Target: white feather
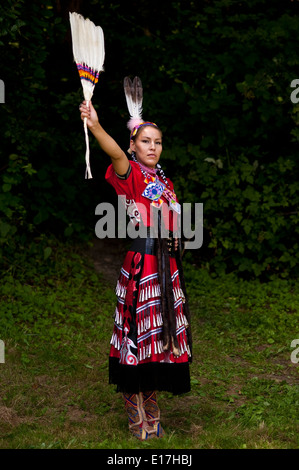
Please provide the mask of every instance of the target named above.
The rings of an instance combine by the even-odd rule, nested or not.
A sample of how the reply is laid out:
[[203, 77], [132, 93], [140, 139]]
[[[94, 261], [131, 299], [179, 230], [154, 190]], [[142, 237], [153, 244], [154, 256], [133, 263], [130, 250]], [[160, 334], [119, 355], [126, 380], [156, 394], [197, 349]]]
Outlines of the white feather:
[[[94, 75], [104, 70], [103, 65], [105, 57], [104, 36], [102, 28], [100, 26], [96, 26], [88, 19], [84, 19], [83, 16], [75, 12], [69, 12], [69, 16], [72, 36], [72, 46], [74, 59], [77, 65], [80, 64], [89, 67]], [[94, 89], [95, 83], [86, 79], [82, 79], [81, 81], [84, 97], [88, 104], [92, 97]], [[87, 120], [85, 117], [84, 122], [84, 126], [86, 145], [86, 163], [87, 167], [86, 172], [86, 177], [90, 178], [92, 177], [90, 169], [89, 156], [89, 144], [87, 126]]]
[[129, 78], [130, 77], [125, 77], [124, 82], [124, 88], [127, 105], [131, 120], [137, 120], [142, 121], [142, 114], [143, 108], [142, 110], [143, 96], [142, 85], [141, 81], [138, 77], [134, 77], [133, 84]]
[[[105, 57], [104, 36], [102, 28], [99, 26], [95, 26], [93, 22], [88, 19], [84, 19], [83, 16], [74, 12], [73, 13], [69, 13], [72, 37], [73, 54], [75, 62], [90, 67], [93, 72], [100, 72], [104, 70], [103, 65]], [[81, 80], [84, 97], [87, 101], [91, 100], [94, 88], [95, 85], [91, 82], [86, 80]]]
[[105, 57], [104, 36], [102, 28], [100, 26], [96, 26], [88, 19], [84, 19], [83, 16], [74, 12], [73, 13], [69, 13], [72, 37], [72, 43], [74, 59], [77, 62], [88, 65], [90, 67], [95, 71], [100, 72], [104, 70], [103, 65]]

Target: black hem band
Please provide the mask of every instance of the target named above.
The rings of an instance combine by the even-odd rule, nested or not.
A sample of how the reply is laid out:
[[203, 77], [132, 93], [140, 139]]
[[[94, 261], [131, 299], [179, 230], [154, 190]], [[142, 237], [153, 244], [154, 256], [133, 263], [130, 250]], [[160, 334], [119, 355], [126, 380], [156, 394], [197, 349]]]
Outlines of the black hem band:
[[109, 383], [117, 385], [117, 392], [128, 393], [135, 393], [153, 391], [165, 391], [177, 395], [187, 393], [191, 390], [190, 379], [189, 363], [165, 363], [153, 362], [135, 366], [119, 364], [119, 358], [109, 357]]

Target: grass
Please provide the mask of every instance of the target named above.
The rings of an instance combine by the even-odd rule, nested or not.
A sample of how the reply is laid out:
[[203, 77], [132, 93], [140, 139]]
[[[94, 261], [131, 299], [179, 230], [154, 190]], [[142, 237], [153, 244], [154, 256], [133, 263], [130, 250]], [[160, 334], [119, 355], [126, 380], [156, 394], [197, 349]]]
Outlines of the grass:
[[0, 449], [293, 449], [298, 448], [298, 364], [291, 362], [291, 341], [298, 337], [298, 283], [277, 279], [265, 284], [255, 281], [243, 281], [232, 275], [215, 278], [191, 265], [186, 265], [185, 271], [193, 320], [194, 361], [191, 365], [192, 392], [179, 397], [164, 392], [158, 395], [166, 437], [141, 443], [129, 434], [122, 399], [108, 383], [108, 356], [115, 304], [114, 285], [95, 270], [92, 262], [82, 255], [86, 248], [65, 246], [53, 242], [50, 256], [38, 256], [37, 252], [29, 261], [25, 251], [1, 276], [0, 337], [5, 343], [5, 363], [0, 364]]

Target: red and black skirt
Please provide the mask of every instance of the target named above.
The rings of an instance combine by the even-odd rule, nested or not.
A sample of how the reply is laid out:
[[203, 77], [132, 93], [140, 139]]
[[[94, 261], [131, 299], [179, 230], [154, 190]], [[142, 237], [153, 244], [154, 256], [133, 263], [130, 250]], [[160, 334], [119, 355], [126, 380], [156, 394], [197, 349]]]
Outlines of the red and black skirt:
[[150, 391], [168, 391], [178, 395], [190, 391], [190, 379], [189, 366], [192, 356], [190, 317], [181, 264], [178, 260], [180, 250], [174, 250], [174, 239], [162, 240], [147, 238], [139, 238], [134, 241], [125, 258], [116, 287], [117, 302], [114, 319], [114, 323], [109, 360], [109, 383], [117, 385], [117, 391], [125, 393], [136, 393]]

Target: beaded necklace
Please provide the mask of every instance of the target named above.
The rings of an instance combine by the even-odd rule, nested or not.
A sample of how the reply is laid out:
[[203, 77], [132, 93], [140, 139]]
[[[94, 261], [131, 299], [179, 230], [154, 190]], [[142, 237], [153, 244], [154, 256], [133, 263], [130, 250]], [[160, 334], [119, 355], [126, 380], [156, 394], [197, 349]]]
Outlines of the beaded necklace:
[[152, 169], [147, 167], [139, 162], [136, 157], [135, 154], [135, 152], [132, 152], [131, 156], [133, 161], [137, 163], [139, 163], [138, 164], [143, 175], [147, 178], [148, 175], [152, 176], [156, 176], [157, 174], [162, 178], [164, 182], [170, 190], [170, 186], [168, 182], [164, 172], [160, 164], [159, 163], [156, 165], [156, 169]]
[[[171, 189], [163, 170], [162, 169], [160, 164], [156, 164], [157, 169], [147, 167], [139, 162], [136, 157], [134, 152], [132, 152], [131, 157], [134, 162], [138, 163], [140, 169], [145, 178], [145, 182], [150, 185], [151, 187], [157, 177], [157, 173], [162, 178], [165, 184], [164, 188], [160, 194], [164, 196], [166, 200], [167, 199], [169, 204], [176, 212], [180, 213], [180, 205], [177, 201], [177, 199], [174, 191]], [[150, 189], [147, 185], [144, 196], [151, 198], [152, 200], [153, 196]], [[152, 204], [159, 207], [163, 201], [160, 198], [155, 201], [152, 201]], [[157, 198], [157, 186], [154, 187], [155, 193], [155, 198]]]

